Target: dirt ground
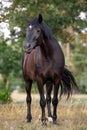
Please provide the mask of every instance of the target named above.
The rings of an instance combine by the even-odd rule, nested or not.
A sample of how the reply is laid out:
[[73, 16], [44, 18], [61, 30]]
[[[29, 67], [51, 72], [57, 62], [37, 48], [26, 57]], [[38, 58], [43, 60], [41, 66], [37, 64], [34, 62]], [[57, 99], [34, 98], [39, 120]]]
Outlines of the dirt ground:
[[[19, 93], [15, 91], [14, 91], [11, 96], [14, 103], [15, 102], [25, 102], [26, 98], [26, 93]], [[79, 95], [75, 94], [71, 96], [71, 100], [72, 98], [79, 99], [87, 99], [87, 95], [85, 94], [77, 94]], [[32, 94], [32, 99], [39, 99], [39, 94]]]

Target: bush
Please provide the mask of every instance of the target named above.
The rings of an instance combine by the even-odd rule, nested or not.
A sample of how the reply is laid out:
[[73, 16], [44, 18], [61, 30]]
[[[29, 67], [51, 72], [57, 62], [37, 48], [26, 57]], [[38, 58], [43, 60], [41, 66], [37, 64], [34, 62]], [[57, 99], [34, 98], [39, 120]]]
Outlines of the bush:
[[5, 104], [6, 103], [10, 103], [12, 101], [11, 96], [11, 92], [8, 88], [7, 90], [2, 89], [4, 90], [0, 90], [0, 103]]

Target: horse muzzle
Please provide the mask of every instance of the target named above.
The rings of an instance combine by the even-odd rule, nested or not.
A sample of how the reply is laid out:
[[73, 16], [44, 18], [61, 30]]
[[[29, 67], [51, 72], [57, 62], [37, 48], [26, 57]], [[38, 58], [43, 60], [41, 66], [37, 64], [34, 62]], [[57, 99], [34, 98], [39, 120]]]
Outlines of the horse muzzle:
[[23, 49], [25, 53], [31, 53], [32, 50], [36, 47], [36, 43], [31, 43], [33, 44], [25, 45], [24, 45]]

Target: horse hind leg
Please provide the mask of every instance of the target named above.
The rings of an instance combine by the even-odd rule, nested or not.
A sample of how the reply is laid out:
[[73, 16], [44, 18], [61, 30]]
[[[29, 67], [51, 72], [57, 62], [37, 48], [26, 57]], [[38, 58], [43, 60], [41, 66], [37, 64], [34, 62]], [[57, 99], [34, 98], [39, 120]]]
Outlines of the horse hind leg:
[[32, 117], [31, 114], [31, 90], [32, 82], [33, 81], [29, 80], [25, 82], [25, 86], [27, 95], [26, 99], [27, 107], [27, 122], [31, 122]]
[[53, 123], [56, 124], [57, 122], [57, 109], [58, 99], [58, 95], [59, 85], [57, 84], [58, 85], [54, 85], [54, 93], [52, 101], [53, 107]]
[[51, 116], [52, 119], [51, 106], [51, 94], [53, 85], [52, 82], [51, 83], [50, 81], [46, 83], [46, 100], [48, 113], [48, 120]]

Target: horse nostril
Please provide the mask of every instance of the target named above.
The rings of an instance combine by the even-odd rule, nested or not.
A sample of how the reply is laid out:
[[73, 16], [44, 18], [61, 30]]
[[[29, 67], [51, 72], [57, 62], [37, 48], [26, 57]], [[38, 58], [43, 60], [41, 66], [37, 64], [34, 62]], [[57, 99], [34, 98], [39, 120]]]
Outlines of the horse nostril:
[[32, 46], [30, 44], [26, 44], [26, 48], [28, 48]]
[[26, 44], [25, 46], [24, 44], [24, 49], [30, 48], [32, 46], [30, 44]]
[[28, 45], [28, 47], [31, 47], [31, 45]]

